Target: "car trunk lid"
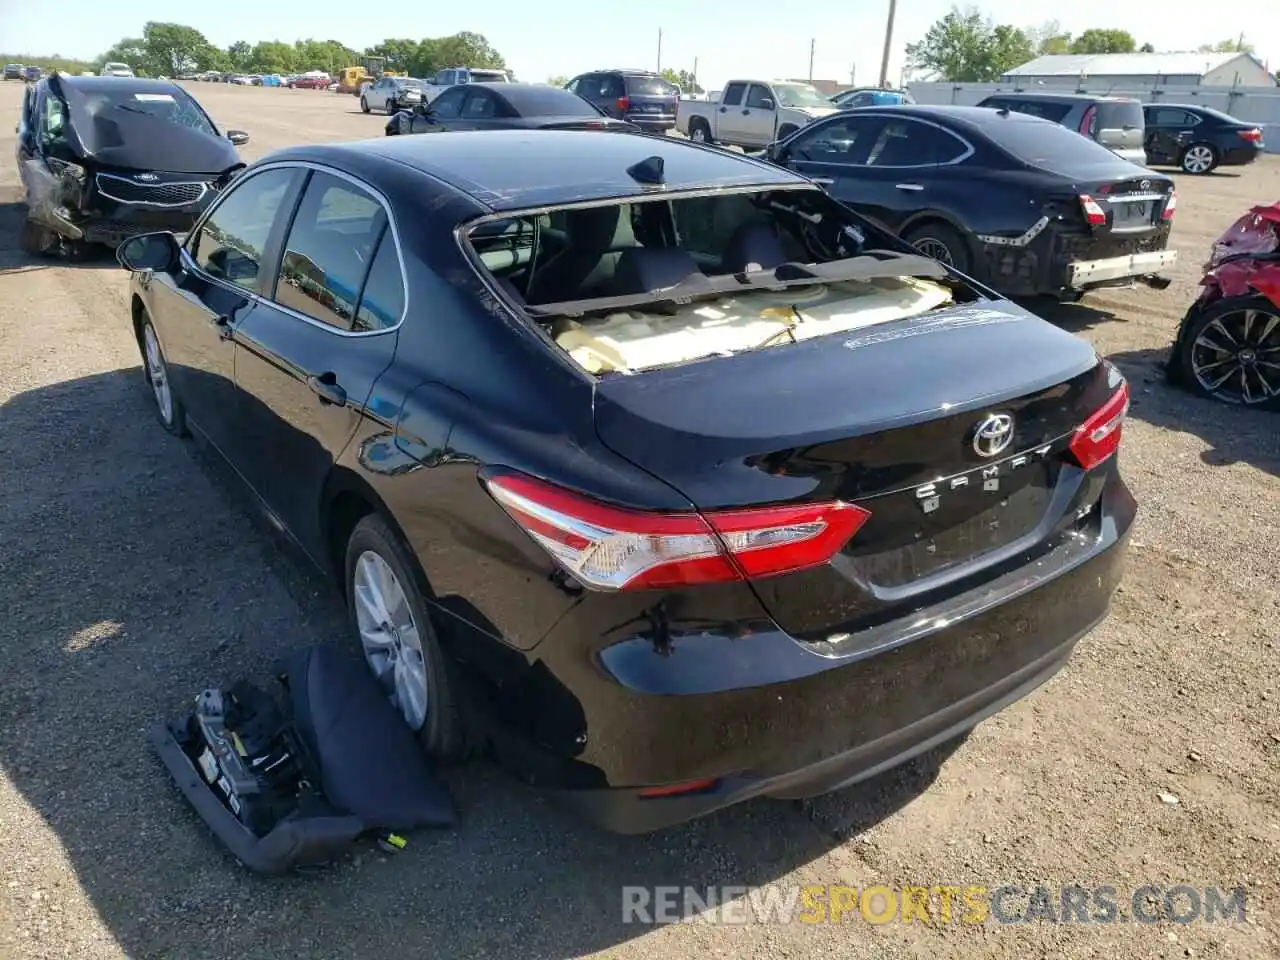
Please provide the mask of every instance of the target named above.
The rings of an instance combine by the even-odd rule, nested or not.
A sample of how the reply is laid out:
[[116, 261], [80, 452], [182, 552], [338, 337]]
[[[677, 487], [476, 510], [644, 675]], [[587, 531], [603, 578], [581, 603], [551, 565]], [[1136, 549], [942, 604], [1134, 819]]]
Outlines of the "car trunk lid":
[[894, 609], [919, 603], [918, 593], [937, 581], [975, 571], [1002, 551], [1035, 538], [1053, 505], [1065, 452], [1074, 432], [1102, 402], [1097, 355], [1087, 344], [1010, 304], [999, 302], [962, 306], [855, 332], [637, 374], [604, 376], [597, 383], [596, 420], [604, 444], [677, 489], [702, 512], [844, 501], [870, 512], [860, 529], [818, 572], [816, 593], [800, 598], [786, 575], [755, 581], [757, 592], [780, 627], [798, 635], [839, 629], [860, 618], [891, 615]]

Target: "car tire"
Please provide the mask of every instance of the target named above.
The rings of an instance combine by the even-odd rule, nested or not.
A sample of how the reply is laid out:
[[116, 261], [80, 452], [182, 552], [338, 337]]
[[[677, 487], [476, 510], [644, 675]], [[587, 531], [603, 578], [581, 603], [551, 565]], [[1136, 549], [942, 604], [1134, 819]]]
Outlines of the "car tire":
[[689, 128], [689, 139], [694, 142], [703, 143], [710, 145], [715, 142], [711, 134], [710, 128], [706, 121], [700, 118], [695, 118], [690, 121]]
[[185, 407], [173, 388], [166, 359], [155, 330], [149, 318], [144, 317], [139, 333], [139, 347], [142, 355], [144, 380], [151, 391], [157, 417], [164, 429], [175, 436], [184, 437], [189, 436]]
[[398, 112], [398, 105], [394, 99], [388, 98], [385, 103], [385, 111], [386, 115], [391, 116]]
[[946, 264], [963, 273], [968, 273], [971, 260], [968, 243], [958, 232], [946, 224], [939, 222], [931, 222], [911, 229], [903, 236], [904, 240], [925, 256], [929, 256]]
[[[1280, 322], [1268, 330], [1272, 318], [1280, 319], [1280, 307], [1260, 295], [1223, 298], [1187, 320], [1185, 329], [1181, 330], [1170, 361], [1169, 380], [1203, 397], [1225, 403], [1265, 410], [1280, 411], [1280, 394], [1267, 397], [1264, 391], [1252, 392], [1262, 384], [1249, 370], [1263, 352], [1280, 347]], [[1243, 370], [1252, 397], [1246, 397], [1238, 372]], [[1255, 314], [1248, 321], [1249, 338], [1244, 335], [1247, 312]], [[1274, 388], [1280, 379], [1274, 376], [1267, 379]], [[1226, 374], [1226, 381], [1215, 384], [1216, 376]], [[1227, 332], [1214, 337], [1214, 327]], [[1234, 347], [1235, 353], [1230, 359], [1222, 359], [1223, 355], [1231, 353]], [[1250, 350], [1251, 361], [1241, 355]]]
[[367, 101], [365, 97], [361, 95], [360, 101], [360, 105], [362, 112], [366, 114], [370, 113], [370, 109]]
[[[351, 625], [371, 670], [430, 755], [442, 760], [463, 759], [469, 752], [468, 726], [461, 699], [462, 685], [437, 636], [427, 605], [428, 588], [420, 567], [408, 547], [382, 516], [375, 513], [367, 515], [357, 523], [346, 545], [344, 584]], [[373, 626], [373, 611], [379, 608], [378, 591], [382, 590], [383, 611], [391, 629], [379, 630]], [[413, 703], [405, 705], [401, 691], [416, 689], [422, 697], [420, 721]], [[393, 599], [397, 589], [401, 600]]]
[[1194, 175], [1205, 175], [1210, 173], [1218, 166], [1220, 159], [1217, 149], [1210, 144], [1201, 142], [1190, 145], [1183, 153], [1179, 161], [1179, 167], [1183, 172]]

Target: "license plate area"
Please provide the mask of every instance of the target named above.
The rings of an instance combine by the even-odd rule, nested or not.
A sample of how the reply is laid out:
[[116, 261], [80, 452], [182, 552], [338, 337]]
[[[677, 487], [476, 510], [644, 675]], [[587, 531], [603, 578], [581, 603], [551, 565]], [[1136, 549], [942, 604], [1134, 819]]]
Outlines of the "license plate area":
[[985, 555], [1005, 547], [1033, 532], [1044, 518], [1050, 504], [1057, 471], [1056, 463], [1041, 459], [1017, 470], [983, 478], [981, 471], [964, 475], [964, 484], [952, 488], [954, 478], [934, 484], [932, 490], [917, 488], [863, 502], [872, 512], [872, 518], [845, 550], [861, 579], [876, 587], [898, 587], [981, 558]]
[[1147, 229], [1157, 223], [1165, 199], [1160, 196], [1145, 195], [1140, 197], [1118, 197], [1111, 200], [1112, 221], [1111, 225], [1113, 230], [1134, 230]]

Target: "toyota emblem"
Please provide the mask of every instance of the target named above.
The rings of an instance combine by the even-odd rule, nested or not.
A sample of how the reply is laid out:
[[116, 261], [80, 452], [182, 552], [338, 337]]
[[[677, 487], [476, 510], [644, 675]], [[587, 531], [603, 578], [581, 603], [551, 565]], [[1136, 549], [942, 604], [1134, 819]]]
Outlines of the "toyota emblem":
[[152, 173], [140, 173], [135, 176], [135, 180], [146, 182], [154, 182], [158, 180], [158, 176]]
[[1152, 185], [1150, 179], [1145, 179], [1140, 182], [1140, 189], [1144, 192], [1149, 191]]
[[1011, 415], [1003, 413], [990, 414], [976, 425], [972, 443], [974, 451], [981, 457], [988, 458], [995, 456], [1002, 452], [1011, 444], [1014, 434], [1014, 422]]

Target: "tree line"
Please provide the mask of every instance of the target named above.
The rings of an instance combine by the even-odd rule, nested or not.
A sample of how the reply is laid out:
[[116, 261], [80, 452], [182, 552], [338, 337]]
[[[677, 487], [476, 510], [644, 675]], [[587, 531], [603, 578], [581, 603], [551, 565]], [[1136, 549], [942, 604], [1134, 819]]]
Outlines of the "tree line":
[[[977, 9], [953, 7], [949, 13], [930, 27], [923, 39], [906, 47], [908, 67], [913, 71], [931, 71], [943, 82], [990, 82], [1041, 55], [1156, 52], [1151, 43], [1140, 44], [1128, 31], [1106, 28], [1090, 28], [1076, 35], [1062, 29], [1058, 21], [1050, 21], [1038, 27], [1021, 27], [996, 23]], [[1201, 45], [1198, 52], [1253, 52], [1253, 46], [1241, 37]]]
[[200, 31], [180, 23], [146, 22], [140, 37], [124, 38], [98, 57], [93, 66], [99, 69], [108, 61], [128, 62], [139, 75], [175, 77], [184, 74], [213, 71], [264, 74], [292, 74], [318, 70], [333, 74], [345, 67], [359, 64], [367, 56], [385, 57], [388, 69], [423, 77], [450, 66], [506, 68], [503, 58], [480, 33], [464, 32], [441, 38], [388, 39], [361, 52], [337, 40], [260, 41], [253, 44], [242, 39], [222, 49], [209, 42]]

